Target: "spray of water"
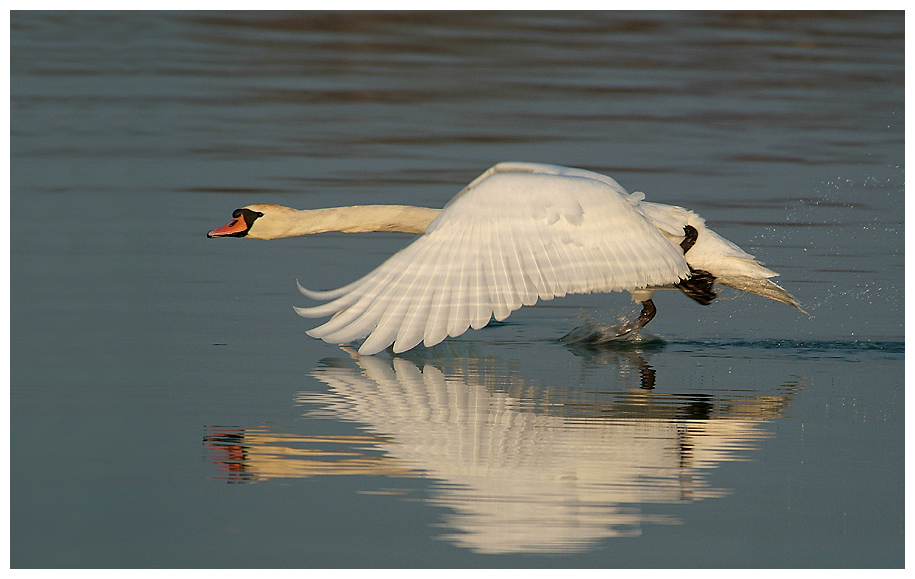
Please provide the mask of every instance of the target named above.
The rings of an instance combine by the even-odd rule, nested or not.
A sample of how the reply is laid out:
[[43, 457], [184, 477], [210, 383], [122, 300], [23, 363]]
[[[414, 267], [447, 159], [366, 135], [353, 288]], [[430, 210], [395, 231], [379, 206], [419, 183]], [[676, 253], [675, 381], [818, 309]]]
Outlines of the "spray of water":
[[582, 325], [574, 329], [561, 338], [560, 341], [571, 344], [592, 345], [613, 345], [629, 346], [658, 341], [658, 338], [649, 334], [643, 329], [620, 336], [619, 328], [632, 318], [620, 315], [617, 325], [611, 325], [596, 320], [587, 313], [581, 312]]

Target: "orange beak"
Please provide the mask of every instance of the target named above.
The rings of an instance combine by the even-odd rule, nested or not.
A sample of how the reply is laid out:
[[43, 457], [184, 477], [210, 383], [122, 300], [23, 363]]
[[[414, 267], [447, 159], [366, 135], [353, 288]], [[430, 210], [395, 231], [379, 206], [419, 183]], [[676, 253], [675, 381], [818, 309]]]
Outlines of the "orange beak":
[[246, 231], [248, 226], [242, 217], [238, 217], [226, 225], [212, 230], [207, 233], [207, 237], [211, 238], [227, 236], [237, 236]]

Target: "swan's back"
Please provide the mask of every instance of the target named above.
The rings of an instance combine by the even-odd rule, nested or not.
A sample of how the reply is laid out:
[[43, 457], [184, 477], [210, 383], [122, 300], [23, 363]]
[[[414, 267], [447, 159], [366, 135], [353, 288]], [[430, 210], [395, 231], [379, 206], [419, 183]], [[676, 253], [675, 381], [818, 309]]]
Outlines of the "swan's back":
[[476, 179], [449, 202], [423, 235], [360, 280], [331, 292], [302, 291], [309, 297], [333, 300], [312, 308], [296, 308], [300, 316], [317, 317], [334, 314], [334, 318], [308, 333], [332, 343], [346, 343], [368, 336], [358, 351], [363, 354], [377, 353], [393, 343], [395, 352], [406, 351], [422, 341], [426, 346], [486, 325], [492, 316], [501, 321], [519, 307], [571, 293], [623, 291], [674, 284], [690, 274], [681, 249], [665, 237], [638, 209], [642, 195], [628, 195], [613, 179], [583, 170], [524, 163], [500, 163]]

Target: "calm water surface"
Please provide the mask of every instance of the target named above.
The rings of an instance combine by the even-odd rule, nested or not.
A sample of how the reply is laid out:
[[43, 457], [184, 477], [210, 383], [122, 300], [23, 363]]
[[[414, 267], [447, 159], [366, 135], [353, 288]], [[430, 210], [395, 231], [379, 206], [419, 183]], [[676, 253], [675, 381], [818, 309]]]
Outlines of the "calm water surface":
[[[15, 13], [11, 13], [11, 563], [13, 567], [442, 567], [899, 567], [904, 565], [904, 27], [902, 13], [757, 15], [699, 13], [549, 14]], [[506, 322], [400, 356], [364, 356], [305, 336], [312, 323], [293, 314], [292, 305], [307, 305], [294, 283], [325, 289], [355, 280], [411, 241], [409, 235], [333, 234], [268, 242], [205, 239], [205, 232], [228, 221], [232, 209], [259, 201], [305, 208], [378, 202], [441, 206], [467, 182], [502, 159], [576, 165], [608, 174], [654, 201], [687, 206], [780, 274], [779, 282], [800, 299], [809, 314], [728, 290], [707, 309], [669, 291], [655, 298], [660, 312], [640, 341], [617, 348], [583, 348], [558, 341], [573, 328], [633, 313], [627, 295], [572, 296], [516, 311]]]

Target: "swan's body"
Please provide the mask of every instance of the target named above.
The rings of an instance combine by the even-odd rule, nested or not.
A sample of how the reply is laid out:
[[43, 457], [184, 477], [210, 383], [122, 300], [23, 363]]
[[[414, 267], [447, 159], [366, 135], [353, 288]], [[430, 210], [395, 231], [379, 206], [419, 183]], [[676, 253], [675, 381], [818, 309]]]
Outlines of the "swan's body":
[[517, 308], [572, 293], [627, 291], [645, 307], [639, 319], [621, 329], [621, 336], [638, 329], [654, 317], [653, 292], [660, 289], [680, 289], [704, 305], [714, 300], [713, 282], [756, 294], [800, 308], [793, 296], [768, 279], [776, 275], [734, 244], [706, 228], [703, 218], [680, 207], [645, 202], [643, 193], [629, 194], [610, 177], [579, 169], [528, 163], [500, 163], [476, 178], [441, 210], [403, 206], [363, 206], [300, 211], [275, 205], [253, 205], [235, 211], [233, 223], [208, 233], [210, 237], [231, 236], [271, 239], [332, 231], [395, 231], [422, 234], [419, 238], [361, 279], [334, 291], [316, 292], [298, 287], [309, 298], [330, 301], [315, 307], [295, 309], [303, 317], [334, 317], [308, 334], [332, 343], [346, 343], [368, 336], [358, 351], [363, 354], [377, 353], [393, 343], [395, 353], [409, 350], [422, 341], [427, 347], [487, 324], [492, 316], [501, 321]]

